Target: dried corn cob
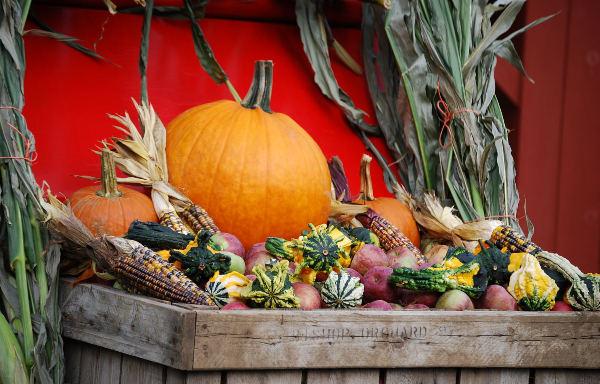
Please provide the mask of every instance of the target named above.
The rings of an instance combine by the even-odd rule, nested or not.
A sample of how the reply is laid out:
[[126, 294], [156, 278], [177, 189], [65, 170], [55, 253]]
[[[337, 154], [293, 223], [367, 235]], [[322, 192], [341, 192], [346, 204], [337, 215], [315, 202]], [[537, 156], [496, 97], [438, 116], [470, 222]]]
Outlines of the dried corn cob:
[[529, 253], [534, 255], [543, 250], [510, 227], [503, 225], [496, 227], [491, 236], [491, 241], [499, 248], [507, 247], [511, 253]]
[[128, 291], [166, 300], [192, 304], [209, 305], [214, 305], [213, 301], [199, 288], [173, 266], [161, 258], [153, 251], [140, 245], [128, 256], [124, 256], [113, 262], [112, 269], [121, 285]]
[[412, 243], [400, 230], [387, 220], [369, 208], [366, 213], [357, 215], [356, 217], [364, 227], [375, 233], [379, 239], [381, 248], [386, 252], [397, 247], [404, 247], [409, 249], [415, 256], [419, 264], [427, 263], [427, 260], [420, 250], [412, 244]]
[[179, 217], [174, 211], [167, 211], [161, 215], [159, 223], [172, 229], [176, 232], [184, 234], [190, 234], [182, 220]]
[[213, 220], [208, 214], [206, 210], [199, 206], [194, 204], [190, 204], [181, 214], [183, 220], [188, 223], [192, 230], [196, 233], [198, 233], [204, 230], [210, 232], [213, 234], [220, 232]]

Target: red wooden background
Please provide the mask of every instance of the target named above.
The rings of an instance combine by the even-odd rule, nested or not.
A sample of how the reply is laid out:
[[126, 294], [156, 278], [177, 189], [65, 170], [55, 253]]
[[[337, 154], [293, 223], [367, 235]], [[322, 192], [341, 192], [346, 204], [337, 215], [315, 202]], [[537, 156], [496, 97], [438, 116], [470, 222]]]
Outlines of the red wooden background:
[[[523, 201], [527, 201], [527, 213], [535, 225], [534, 241], [549, 251], [555, 251], [571, 259], [585, 271], [600, 272], [600, 183], [598, 175], [600, 131], [596, 117], [595, 94], [599, 87], [600, 27], [596, 21], [600, 13], [600, 3], [596, 0], [529, 0], [518, 23], [523, 24], [552, 13], [562, 12], [549, 21], [528, 31], [516, 43], [528, 73], [537, 83], [532, 84], [501, 60], [496, 74], [502, 108], [512, 132], [510, 136], [517, 164], [517, 182]], [[88, 57], [58, 42], [30, 36], [25, 37], [27, 61], [25, 90], [26, 106], [24, 112], [31, 130], [36, 136], [39, 159], [33, 168], [39, 182], [48, 181], [53, 191], [67, 195], [88, 184], [85, 180], [73, 178], [72, 174], [99, 175], [99, 161], [89, 150], [100, 140], [119, 134], [106, 114], [134, 113], [130, 97], [139, 98], [138, 54], [141, 32], [142, 16], [120, 14], [110, 17], [100, 1], [62, 0], [42, 0], [33, 8], [45, 22], [62, 33], [82, 39], [82, 44], [93, 49], [119, 66]], [[363, 144], [351, 131], [338, 108], [322, 96], [313, 79], [313, 72], [304, 54], [296, 25], [293, 0], [213, 0], [207, 7], [207, 18], [200, 23], [219, 61], [242, 97], [250, 84], [254, 59], [269, 59], [275, 61], [274, 110], [290, 115], [314, 137], [327, 157], [339, 155], [345, 164], [353, 193], [359, 192], [358, 172], [360, 157], [365, 152]], [[195, 56], [188, 21], [153, 18], [148, 73], [148, 88], [151, 101], [165, 124], [187, 108], [221, 98], [231, 98], [226, 88], [215, 84], [201, 69]], [[361, 63], [360, 2], [348, 0], [329, 10], [328, 18], [335, 24], [334, 35], [357, 61]], [[342, 88], [348, 92], [358, 107], [373, 115], [365, 80], [351, 73], [332, 55], [334, 70]], [[372, 164], [376, 195], [387, 195], [379, 166]], [[375, 139], [376, 145], [386, 153], [383, 141]], [[164, 0], [160, 4], [181, 5], [174, 0]], [[124, 0], [116, 3], [121, 7], [132, 3]], [[38, 27], [30, 22], [26, 29]]]

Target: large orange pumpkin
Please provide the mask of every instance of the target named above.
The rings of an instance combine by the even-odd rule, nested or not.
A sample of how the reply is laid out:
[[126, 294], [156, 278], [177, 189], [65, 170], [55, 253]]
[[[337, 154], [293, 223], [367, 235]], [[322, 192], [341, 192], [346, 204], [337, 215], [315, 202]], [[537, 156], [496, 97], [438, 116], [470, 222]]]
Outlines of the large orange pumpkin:
[[420, 236], [417, 225], [410, 210], [401, 202], [395, 198], [383, 197], [375, 198], [373, 193], [372, 182], [370, 174], [370, 163], [372, 159], [369, 155], [363, 155], [360, 167], [361, 191], [359, 199], [355, 200], [354, 203], [365, 204], [368, 206], [399, 229], [416, 247], [420, 247]]
[[254, 76], [250, 90], [241, 104], [233, 101], [223, 100], [194, 107], [175, 118], [167, 127], [167, 158], [170, 181], [195, 203], [203, 207], [214, 220], [220, 230], [235, 235], [247, 249], [271, 236], [289, 239], [298, 237], [310, 222], [316, 225], [327, 222], [330, 205], [330, 176], [326, 159], [318, 145], [305, 130], [286, 115], [272, 112], [269, 107], [272, 84], [272, 61], [256, 62]]
[[117, 188], [116, 176], [113, 155], [109, 150], [103, 150], [101, 156], [102, 167], [101, 172], [101, 185], [85, 187], [75, 192], [68, 199], [74, 214], [92, 233], [96, 237], [107, 235], [120, 236], [126, 234], [131, 222], [136, 220], [157, 222], [158, 219], [151, 199], [142, 193], [126, 187], [121, 186]]

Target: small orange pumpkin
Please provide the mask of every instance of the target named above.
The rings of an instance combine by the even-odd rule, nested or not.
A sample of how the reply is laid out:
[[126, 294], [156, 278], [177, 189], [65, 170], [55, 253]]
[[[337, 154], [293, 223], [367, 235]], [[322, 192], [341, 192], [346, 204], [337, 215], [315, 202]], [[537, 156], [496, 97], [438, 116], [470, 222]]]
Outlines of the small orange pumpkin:
[[113, 154], [107, 150], [103, 150], [101, 154], [101, 184], [97, 186], [91, 186], [85, 187], [75, 192], [68, 198], [74, 214], [92, 233], [96, 238], [104, 235], [123, 236], [127, 231], [131, 222], [137, 219], [145, 222], [149, 221], [158, 222], [152, 201], [149, 197], [135, 190], [121, 186], [119, 191], [117, 185]]
[[369, 155], [364, 154], [361, 160], [360, 170], [361, 188], [361, 193], [359, 199], [355, 200], [354, 203], [365, 204], [368, 206], [399, 229], [416, 247], [420, 247], [420, 236], [417, 225], [411, 211], [401, 202], [395, 198], [385, 197], [375, 198], [374, 196], [370, 172], [370, 164], [372, 159]]
[[166, 151], [170, 182], [208, 212], [221, 231], [234, 234], [247, 249], [257, 243], [266, 241], [266, 237], [298, 238], [308, 223], [321, 224], [326, 223], [329, 213], [331, 180], [326, 159], [318, 145], [305, 130], [286, 115], [272, 112], [269, 107], [272, 87], [272, 61], [260, 61], [255, 64], [254, 77], [249, 91], [241, 104], [226, 99], [194, 107], [175, 118], [167, 127], [167, 142]]

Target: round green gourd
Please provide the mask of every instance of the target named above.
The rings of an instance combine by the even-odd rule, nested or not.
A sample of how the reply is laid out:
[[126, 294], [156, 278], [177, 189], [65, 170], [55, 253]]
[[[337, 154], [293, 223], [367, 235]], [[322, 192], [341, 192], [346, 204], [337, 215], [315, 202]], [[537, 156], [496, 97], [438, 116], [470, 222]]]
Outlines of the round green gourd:
[[226, 305], [230, 302], [229, 294], [224, 284], [220, 282], [217, 281], [213, 282], [208, 282], [205, 288], [205, 292], [215, 303], [219, 308], [221, 308]]
[[361, 280], [357, 277], [354, 277], [344, 271], [339, 274], [335, 272], [330, 273], [321, 290], [321, 298], [328, 307], [333, 308], [354, 308], [361, 304], [364, 292], [364, 285], [359, 282]]

